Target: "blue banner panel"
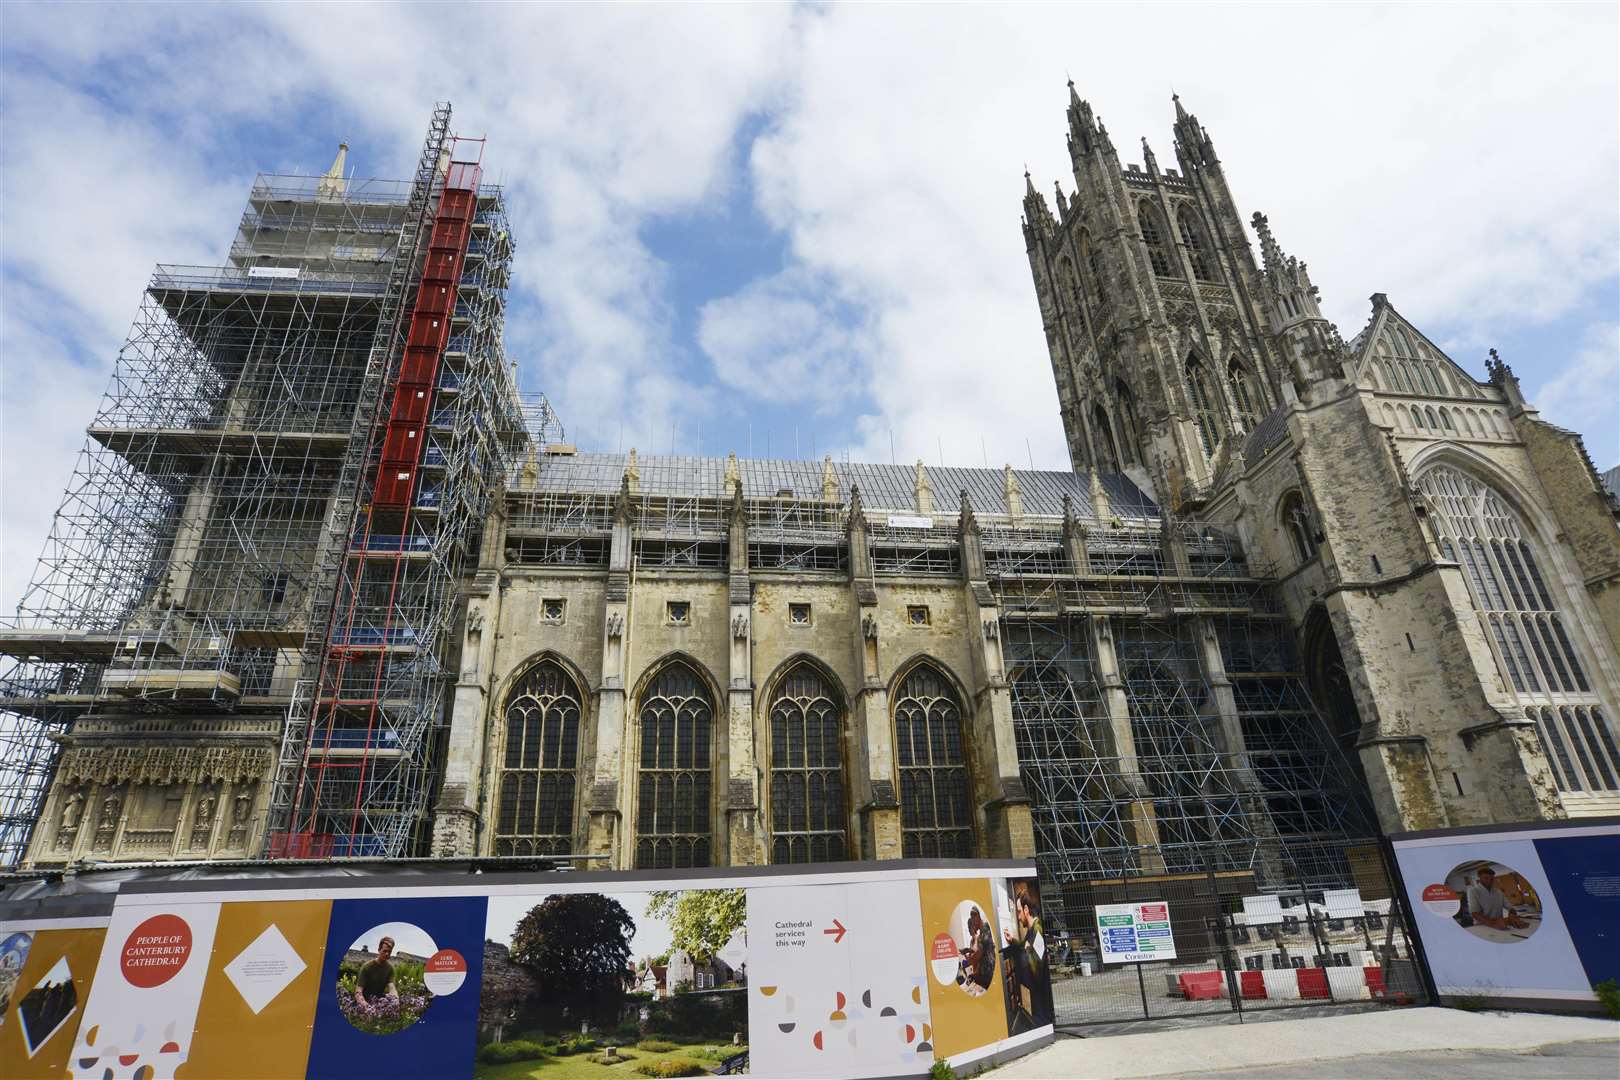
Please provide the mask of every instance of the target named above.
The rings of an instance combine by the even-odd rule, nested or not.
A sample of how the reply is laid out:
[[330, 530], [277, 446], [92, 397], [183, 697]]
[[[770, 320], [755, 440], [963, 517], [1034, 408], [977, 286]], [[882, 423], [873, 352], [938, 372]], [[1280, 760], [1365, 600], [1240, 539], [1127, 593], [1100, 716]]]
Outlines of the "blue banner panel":
[[1588, 979], [1594, 984], [1610, 979], [1620, 981], [1620, 834], [1535, 839], [1534, 844]]
[[471, 1077], [475, 1045], [487, 899], [478, 896], [337, 900], [333, 904], [307, 1075], [345, 1080], [395, 1080], [400, 1076]]

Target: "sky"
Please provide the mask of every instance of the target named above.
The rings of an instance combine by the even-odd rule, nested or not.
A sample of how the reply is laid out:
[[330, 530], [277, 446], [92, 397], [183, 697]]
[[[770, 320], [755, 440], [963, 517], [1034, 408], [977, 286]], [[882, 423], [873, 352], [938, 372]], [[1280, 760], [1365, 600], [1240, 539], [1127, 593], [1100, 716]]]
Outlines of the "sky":
[[1127, 165], [1143, 137], [1170, 163], [1173, 89], [1211, 133], [1244, 217], [1263, 210], [1284, 249], [1308, 262], [1328, 316], [1353, 337], [1379, 291], [1477, 378], [1495, 346], [1548, 420], [1583, 432], [1599, 469], [1620, 462], [1620, 102], [1616, 5], [777, 5], [8, 5], [0, 33], [0, 610], [21, 595], [154, 263], [223, 263], [255, 172], [323, 171], [344, 138], [356, 176], [409, 176], [435, 100], [451, 100], [460, 134], [487, 135], [486, 176], [506, 185], [517, 250], [506, 337], [525, 389], [545, 391], [581, 449], [694, 453], [1067, 468], [1056, 398], [1019, 226], [1026, 165], [1043, 191], [1074, 188], [1065, 149], [1067, 78], [1104, 118]]

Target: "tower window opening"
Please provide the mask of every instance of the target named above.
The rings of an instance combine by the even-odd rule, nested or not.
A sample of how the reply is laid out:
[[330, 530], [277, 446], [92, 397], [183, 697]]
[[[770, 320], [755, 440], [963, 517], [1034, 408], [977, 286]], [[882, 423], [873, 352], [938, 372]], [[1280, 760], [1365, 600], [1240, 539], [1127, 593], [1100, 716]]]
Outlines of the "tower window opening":
[[1179, 231], [1196, 279], [1201, 282], [1214, 282], [1220, 280], [1215, 272], [1212, 253], [1201, 226], [1187, 209], [1183, 208], [1178, 215]]
[[1172, 273], [1170, 260], [1164, 244], [1165, 235], [1156, 209], [1144, 200], [1139, 206], [1139, 222], [1142, 238], [1148, 248], [1149, 258], [1153, 271], [1157, 276], [1166, 277], [1177, 276]]
[[1206, 457], [1213, 456], [1219, 440], [1219, 433], [1213, 403], [1217, 400], [1212, 393], [1204, 366], [1195, 358], [1189, 358], [1186, 368], [1189, 394], [1193, 410], [1195, 424]]
[[1285, 496], [1280, 506], [1280, 516], [1297, 558], [1302, 565], [1316, 558], [1318, 550], [1313, 527], [1301, 493], [1293, 490]]

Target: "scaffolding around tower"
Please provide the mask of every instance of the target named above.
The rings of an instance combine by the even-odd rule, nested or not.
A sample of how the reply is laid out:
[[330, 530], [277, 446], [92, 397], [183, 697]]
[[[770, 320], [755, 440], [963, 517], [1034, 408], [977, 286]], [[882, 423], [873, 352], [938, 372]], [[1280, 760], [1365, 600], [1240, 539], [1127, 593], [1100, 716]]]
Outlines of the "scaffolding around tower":
[[[442, 720], [444, 630], [456, 598], [445, 582], [478, 536], [489, 494], [516, 463], [561, 432], [543, 397], [524, 399], [501, 349], [500, 328], [512, 248], [499, 187], [476, 187], [441, 361], [427, 387], [408, 506], [394, 508], [398, 526], [355, 532], [403, 353], [401, 321], [423, 275], [429, 231], [455, 165], [448, 104], [435, 110], [415, 177], [405, 182], [344, 176], [344, 152], [326, 176], [259, 176], [224, 266], [157, 266], [71, 476], [31, 583], [0, 639], [0, 867], [22, 862], [42, 819], [52, 837], [31, 854], [34, 865], [65, 863], [111, 848], [119, 858], [254, 857], [272, 843], [265, 812], [285, 811], [297, 772], [276, 767], [290, 756], [302, 768], [305, 746], [290, 753], [281, 722], [291, 714], [311, 728], [314, 681], [331, 651], [335, 605], [357, 548], [393, 550], [403, 584], [388, 612], [390, 634], [411, 642], [410, 719], [387, 728], [414, 734], [410, 754], [386, 745], [389, 765], [369, 773], [413, 822], [426, 803], [431, 732]], [[404, 855], [416, 831], [397, 823], [354, 847]], [[341, 593], [359, 617], [343, 624], [358, 644], [368, 632], [369, 608]]]

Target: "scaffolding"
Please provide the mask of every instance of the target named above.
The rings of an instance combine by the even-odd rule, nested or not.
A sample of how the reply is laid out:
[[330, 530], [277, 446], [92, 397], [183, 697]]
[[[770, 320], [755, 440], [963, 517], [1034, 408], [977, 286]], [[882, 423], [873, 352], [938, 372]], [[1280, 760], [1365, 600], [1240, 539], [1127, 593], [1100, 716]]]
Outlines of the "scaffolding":
[[[0, 637], [0, 867], [24, 858], [66, 741], [182, 743], [229, 720], [261, 733], [294, 715], [305, 737], [313, 725], [317, 674], [333, 643], [358, 648], [377, 630], [412, 678], [385, 681], [387, 691], [406, 687], [422, 721], [382, 727], [375, 740], [403, 769], [385, 769], [396, 805], [420, 808], [427, 798], [427, 738], [405, 739], [437, 724], [444, 638], [454, 596], [447, 584], [465, 550], [475, 547], [489, 492], [512, 462], [557, 431], [549, 405], [520, 397], [500, 349], [500, 322], [511, 249], [499, 188], [478, 186], [452, 319], [423, 432], [419, 472], [396, 526], [368, 516], [355, 533], [362, 481], [374, 461], [399, 359], [399, 317], [421, 275], [427, 230], [453, 167], [448, 106], [437, 107], [417, 175], [410, 181], [355, 180], [335, 171], [320, 177], [262, 175], [254, 182], [226, 266], [157, 266], [50, 529], [34, 579]], [[348, 572], [357, 554], [387, 553], [403, 586], [379, 619]], [[354, 852], [404, 852], [408, 830], [377, 828]], [[273, 778], [271, 808], [287, 818], [298, 770], [281, 767]], [[335, 643], [333, 612], [356, 612]], [[353, 739], [332, 723], [333, 744]]]
[[492, 496], [517, 464], [532, 458], [554, 433], [555, 417], [543, 399], [526, 406], [517, 393], [501, 342], [513, 246], [500, 191], [481, 185], [482, 141], [451, 136], [447, 107], [434, 117], [410, 204], [419, 210], [416, 241], [400, 256], [369, 365], [381, 389], [350, 441], [350, 460], [329, 520], [333, 583], [324, 633], [309, 638], [284, 728], [271, 803], [270, 858], [406, 857], [426, 851], [437, 742], [445, 730], [458, 582], [468, 560], [476, 558]]
[[1250, 566], [1235, 539], [1209, 524], [1172, 520], [1115, 525], [1071, 519], [1061, 530], [1052, 523], [998, 524], [984, 528], [986, 561], [1002, 615], [1001, 632], [1021, 774], [1031, 801], [1040, 871], [1053, 887], [1151, 874], [1249, 871], [1261, 882], [1338, 886], [1353, 880], [1345, 851], [1376, 835], [1370, 809], [1357, 789], [1354, 770], [1310, 699], [1270, 577]]

